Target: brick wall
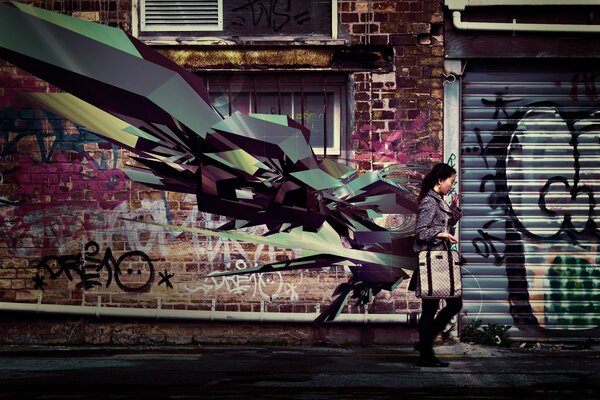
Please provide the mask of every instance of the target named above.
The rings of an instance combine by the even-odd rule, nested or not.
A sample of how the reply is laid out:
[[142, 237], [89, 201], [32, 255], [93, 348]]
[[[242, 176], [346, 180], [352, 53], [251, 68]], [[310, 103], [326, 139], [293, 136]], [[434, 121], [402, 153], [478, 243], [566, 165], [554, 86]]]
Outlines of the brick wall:
[[[363, 169], [378, 169], [390, 164], [418, 163], [426, 166], [441, 159], [443, 79], [443, 24], [442, 1], [435, 0], [415, 1], [340, 1], [340, 19], [345, 29], [351, 36], [352, 44], [391, 45], [394, 50], [394, 71], [385, 73], [361, 72], [354, 74], [355, 123], [353, 147]], [[419, 171], [412, 175], [420, 176]]]
[[32, 5], [40, 8], [74, 16], [80, 18], [95, 21], [107, 25], [120, 28], [126, 30], [130, 30], [131, 26], [131, 18], [132, 0], [27, 0], [19, 2]]
[[[32, 107], [19, 96], [20, 92], [53, 91], [57, 89], [0, 60], [0, 281], [0, 302], [38, 302], [56, 304], [151, 308], [160, 306], [164, 309], [209, 310], [215, 300], [216, 311], [258, 312], [262, 303], [267, 312], [314, 313], [316, 307], [326, 307], [336, 286], [348, 279], [348, 273], [341, 268], [210, 279], [203, 276], [214, 270], [242, 268], [266, 261], [280, 260], [295, 256], [295, 250], [240, 243], [134, 223], [126, 219], [166, 222], [181, 226], [214, 227], [225, 221], [220, 217], [198, 212], [194, 196], [156, 191], [130, 182], [118, 168], [130, 162], [128, 152], [115, 147], [77, 126], [42, 110]], [[353, 44], [394, 46], [394, 70], [385, 72], [359, 72], [352, 74], [354, 88], [352, 104], [354, 118], [350, 134], [355, 164], [365, 170], [410, 163], [416, 168], [401, 173], [402, 177], [419, 179], [423, 169], [441, 158], [442, 118], [442, 75], [443, 57], [441, 1], [343, 1], [339, 2], [340, 19]], [[131, 1], [32, 1], [35, 5], [126, 29], [130, 28]], [[392, 293], [382, 291], [369, 307], [369, 313], [401, 313], [418, 310], [420, 304], [406, 289], [406, 282]], [[79, 343], [100, 343], [106, 329], [134, 329], [130, 343], [143, 343], [139, 336], [157, 329], [161, 325], [118, 321], [113, 327], [91, 322]], [[60, 341], [60, 335], [51, 334], [64, 323], [52, 318], [43, 320], [47, 332], [28, 336], [23, 333], [30, 323], [20, 318], [4, 320], [19, 333], [9, 340], [0, 334], [0, 341], [31, 343]], [[194, 342], [199, 328], [190, 326], [184, 342]], [[99, 263], [107, 254], [112, 254], [117, 263]], [[350, 306], [344, 311], [354, 313], [364, 311]], [[168, 334], [156, 340], [169, 343]], [[216, 327], [209, 336], [223, 334]]]

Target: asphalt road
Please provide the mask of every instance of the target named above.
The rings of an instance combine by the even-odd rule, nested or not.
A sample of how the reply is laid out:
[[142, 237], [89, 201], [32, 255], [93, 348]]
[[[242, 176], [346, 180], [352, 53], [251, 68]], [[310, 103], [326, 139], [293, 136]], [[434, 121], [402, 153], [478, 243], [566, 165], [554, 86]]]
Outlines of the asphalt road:
[[563, 399], [567, 398], [600, 399], [600, 350], [558, 350], [500, 349], [458, 344], [436, 348], [440, 357], [452, 363], [449, 368], [420, 368], [415, 366], [417, 354], [411, 348], [313, 348], [216, 346], [157, 348], [102, 348], [0, 347], [0, 399], [293, 399], [380, 399], [384, 398], [455, 399]]

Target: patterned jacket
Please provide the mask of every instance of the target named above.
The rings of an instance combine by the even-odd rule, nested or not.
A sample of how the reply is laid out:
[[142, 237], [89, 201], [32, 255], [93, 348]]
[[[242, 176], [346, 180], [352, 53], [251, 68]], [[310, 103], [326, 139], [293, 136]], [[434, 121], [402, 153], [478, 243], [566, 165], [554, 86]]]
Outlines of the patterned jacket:
[[445, 250], [444, 239], [435, 238], [441, 232], [448, 232], [452, 233], [454, 226], [462, 216], [463, 212], [459, 207], [453, 208], [449, 206], [437, 192], [430, 190], [420, 202], [417, 216], [414, 249], [417, 252], [427, 250], [431, 245], [431, 250]]

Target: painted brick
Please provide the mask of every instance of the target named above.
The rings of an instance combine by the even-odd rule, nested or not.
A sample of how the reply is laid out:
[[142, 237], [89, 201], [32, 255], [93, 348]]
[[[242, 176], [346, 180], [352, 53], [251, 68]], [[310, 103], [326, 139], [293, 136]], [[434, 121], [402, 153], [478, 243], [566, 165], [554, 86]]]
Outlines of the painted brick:
[[433, 12], [435, 13], [431, 14], [429, 21], [433, 24], [443, 24], [444, 20], [443, 13], [439, 12]]
[[444, 49], [442, 47], [438, 46], [432, 48], [432, 53], [430, 53], [434, 56], [443, 57], [444, 53]]
[[376, 130], [386, 130], [388, 126], [388, 121], [374, 121], [373, 124]]
[[30, 302], [37, 301], [38, 296], [37, 295], [37, 291], [31, 290], [21, 290], [13, 292], [15, 293], [15, 301], [20, 302]]
[[[246, 264], [285, 259], [287, 251], [214, 239], [191, 233], [173, 233], [124, 223], [120, 217], [163, 221], [168, 219], [179, 225], [214, 227], [219, 221], [196, 211], [194, 195], [166, 194], [126, 181], [119, 190], [105, 191], [108, 181], [92, 164], [103, 163], [115, 168], [129, 163], [130, 152], [120, 150], [114, 156], [110, 144], [83, 138], [77, 127], [54, 116], [20, 104], [10, 97], [23, 88], [39, 91], [58, 92], [55, 88], [10, 65], [0, 62], [0, 107], [7, 103], [10, 108], [0, 108], [1, 129], [11, 132], [5, 140], [14, 141], [19, 131], [32, 130], [47, 137], [46, 151], [53, 142], [63, 148], [86, 150], [68, 152], [63, 161], [55, 159], [59, 151], [54, 152], [51, 169], [36, 168], [47, 156], [33, 135], [23, 138], [15, 148], [19, 153], [26, 154], [34, 160], [26, 165], [16, 158], [10, 167], [29, 168], [21, 174], [18, 186], [14, 176], [8, 176], [0, 158], [0, 170], [5, 183], [0, 185], [0, 195], [22, 201], [22, 218], [8, 213], [9, 206], [1, 209], [0, 220], [12, 225], [10, 238], [0, 238], [0, 300], [36, 302], [38, 294], [43, 294], [44, 302], [94, 305], [99, 295], [104, 306], [154, 308], [160, 296], [164, 308], [209, 310], [212, 298], [217, 300], [217, 309], [258, 312], [261, 299], [270, 299], [264, 304], [268, 311], [313, 312], [317, 302], [324, 309], [331, 301], [331, 292], [349, 275], [341, 269], [299, 274], [286, 273], [267, 282], [266, 278], [248, 277], [212, 280], [202, 277], [208, 272], [235, 268], [236, 259], [243, 259]], [[355, 105], [351, 148], [368, 157], [355, 163], [363, 170], [382, 168], [385, 162], [369, 152], [369, 140], [386, 141], [395, 129], [410, 132], [413, 139], [439, 152], [442, 126], [443, 20], [442, 1], [376, 1], [371, 3], [373, 13], [369, 14], [369, 1], [341, 1], [340, 5], [342, 25], [354, 43], [393, 46], [394, 69], [379, 73], [359, 72], [353, 74]], [[164, 321], [149, 323], [88, 321], [79, 327], [70, 320], [65, 328], [47, 329], [54, 323], [49, 319], [45, 326], [13, 324], [18, 334], [10, 340], [25, 342], [119, 344], [189, 343], [266, 340], [299, 341], [284, 333], [288, 327], [276, 326], [230, 330], [222, 325], [173, 324], [173, 330], [161, 330], [170, 324]], [[142, 250], [154, 261], [155, 278], [148, 292], [125, 292], [115, 283], [115, 264], [100, 270], [99, 286], [88, 289], [75, 289], [80, 280], [75, 272], [70, 280], [63, 274], [55, 280], [45, 275], [46, 290], [33, 290], [36, 264], [46, 255], [64, 256], [81, 252], [83, 244], [92, 239], [100, 244], [99, 258], [109, 247], [117, 258], [126, 251]], [[94, 2], [62, 2], [67, 12], [78, 12], [111, 25], [129, 26], [131, 1], [108, 1], [110, 13]], [[388, 297], [377, 297], [370, 311], [419, 310], [420, 302], [398, 290]], [[319, 330], [306, 329], [306, 341], [328, 339], [340, 329], [336, 327]], [[360, 343], [366, 334], [361, 329], [345, 328], [342, 342]], [[95, 180], [70, 179], [57, 178], [62, 173], [94, 176]], [[170, 280], [174, 287], [169, 289], [158, 274], [167, 272], [175, 274]], [[425, 129], [414, 129], [414, 119], [427, 116]], [[53, 130], [61, 130], [63, 140], [54, 142]], [[16, 192], [24, 187], [32, 189], [21, 195]], [[55, 207], [60, 202], [69, 204], [66, 208]], [[68, 166], [73, 163], [82, 167], [77, 170]], [[350, 307], [351, 312], [362, 312], [355, 307]], [[94, 181], [103, 185], [92, 187]]]
[[356, 1], [355, 7], [355, 11], [358, 13], [365, 13], [369, 12], [370, 8], [369, 7], [369, 3], [365, 1]]
[[373, 111], [373, 117], [376, 119], [394, 119], [394, 112], [392, 111]]
[[372, 78], [373, 82], [394, 82], [396, 77], [394, 72], [389, 72], [391, 73], [382, 74], [376, 73], [372, 74]]

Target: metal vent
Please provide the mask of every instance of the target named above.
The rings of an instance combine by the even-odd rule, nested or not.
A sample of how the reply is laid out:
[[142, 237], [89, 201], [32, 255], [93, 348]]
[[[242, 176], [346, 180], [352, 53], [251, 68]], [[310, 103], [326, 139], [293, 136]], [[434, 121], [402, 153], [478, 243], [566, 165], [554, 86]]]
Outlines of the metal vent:
[[222, 0], [140, 0], [141, 14], [141, 31], [176, 31], [222, 31], [223, 25]]

